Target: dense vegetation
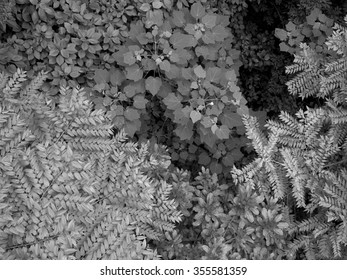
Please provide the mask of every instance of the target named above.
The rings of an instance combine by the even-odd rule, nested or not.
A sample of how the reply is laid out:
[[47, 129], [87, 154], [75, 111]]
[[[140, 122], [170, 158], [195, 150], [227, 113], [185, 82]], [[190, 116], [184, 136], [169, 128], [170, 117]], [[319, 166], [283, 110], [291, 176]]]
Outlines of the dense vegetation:
[[0, 19], [0, 136], [0, 256], [4, 259], [301, 259], [345, 258], [346, 232], [346, 181], [345, 156], [347, 127], [345, 114], [347, 35], [347, 8], [343, 1], [316, 0], [276, 1], [256, 0], [217, 1], [179, 0], [119, 0], [105, 1], [0, 0]]

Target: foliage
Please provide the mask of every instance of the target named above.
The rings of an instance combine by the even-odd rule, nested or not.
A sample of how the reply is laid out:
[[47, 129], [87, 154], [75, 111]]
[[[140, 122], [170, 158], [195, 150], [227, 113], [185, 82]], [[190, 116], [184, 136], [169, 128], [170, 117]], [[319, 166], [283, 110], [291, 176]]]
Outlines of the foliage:
[[[128, 136], [142, 141], [155, 137], [157, 142], [164, 143], [173, 138], [186, 145], [199, 142], [197, 152], [179, 156], [180, 161], [188, 168], [196, 163], [200, 154], [218, 155], [209, 167], [220, 174], [229, 174], [231, 163], [239, 160], [224, 149], [217, 151], [216, 146], [233, 137], [243, 138], [244, 130], [242, 126], [241, 115], [249, 110], [238, 86], [238, 71], [240, 66], [239, 53], [234, 47], [236, 43], [230, 31], [229, 17], [223, 15], [205, 1], [113, 1], [101, 1], [90, 3], [83, 1], [51, 1], [21, 0], [14, 8], [14, 14], [20, 26], [20, 32], [6, 34], [6, 43], [12, 45], [14, 54], [8, 58], [3, 68], [13, 73], [17, 66], [24, 68], [30, 77], [37, 71], [44, 70], [49, 72], [47, 82], [42, 86], [57, 102], [59, 86], [83, 86], [95, 109], [105, 110], [116, 128], [125, 130]], [[170, 149], [174, 160], [178, 150]], [[235, 153], [240, 154], [240, 149], [247, 143], [242, 143]]]
[[294, 256], [302, 247], [307, 259], [319, 259], [346, 258], [345, 251], [347, 243], [346, 232], [346, 159], [346, 138], [347, 132], [345, 112], [346, 76], [346, 39], [347, 29], [335, 24], [335, 30], [326, 43], [328, 50], [335, 52], [334, 56], [328, 57], [321, 66], [317, 61], [317, 52], [302, 44], [302, 54], [296, 57], [296, 64], [289, 68], [291, 73], [301, 72], [296, 77], [295, 82], [291, 83], [291, 91], [304, 98], [309, 95], [313, 80], [306, 78], [309, 68], [320, 74], [314, 83], [319, 90], [312, 93], [326, 98], [326, 105], [321, 108], [302, 110], [297, 111], [296, 119], [283, 111], [279, 117], [282, 122], [268, 121], [266, 125], [270, 132], [268, 138], [258, 129], [256, 118], [248, 116], [244, 117], [248, 136], [251, 140], [259, 156], [255, 161], [241, 170], [234, 167], [233, 174], [236, 182], [242, 185], [248, 183], [266, 193], [271, 193], [273, 198], [279, 201], [286, 202], [286, 207], [293, 218], [286, 220], [290, 223], [287, 232], [291, 240], [288, 253]]
[[42, 71], [31, 83], [26, 83], [26, 73], [19, 70], [11, 77], [5, 73], [0, 76], [1, 125], [0, 162], [0, 203], [1, 207], [0, 232], [0, 253], [2, 259], [155, 259], [160, 257], [147, 243], [152, 240], [159, 240], [166, 234], [173, 231], [175, 223], [180, 221], [183, 214], [187, 215], [189, 200], [181, 199], [179, 204], [175, 201], [175, 197], [183, 197], [187, 191], [187, 176], [181, 176], [177, 179], [178, 170], [169, 170], [170, 160], [163, 146], [144, 144], [139, 145], [126, 141], [126, 136], [122, 130], [112, 138], [112, 125], [103, 111], [92, 111], [92, 105], [86, 98], [82, 89], [60, 88], [61, 97], [57, 107], [45, 95], [40, 89], [48, 74]]

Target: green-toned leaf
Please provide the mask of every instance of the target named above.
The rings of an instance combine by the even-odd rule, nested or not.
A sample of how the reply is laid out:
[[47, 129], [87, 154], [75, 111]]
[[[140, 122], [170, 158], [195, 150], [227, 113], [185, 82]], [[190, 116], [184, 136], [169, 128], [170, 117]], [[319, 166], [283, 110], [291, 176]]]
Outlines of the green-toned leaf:
[[197, 41], [194, 37], [194, 36], [188, 34], [184, 34], [177, 32], [178, 33], [174, 33], [170, 38], [170, 42], [176, 50], [177, 49], [182, 48], [195, 47], [197, 43]]
[[157, 25], [158, 27], [162, 26], [163, 22], [163, 11], [161, 10], [153, 10], [155, 11], [149, 10], [146, 15], [146, 28], [150, 28], [153, 25]]
[[160, 78], [154, 77], [149, 77], [146, 79], [145, 86], [146, 90], [148, 90], [153, 96], [157, 94], [159, 92], [161, 85], [162, 87], [162, 82]]
[[290, 32], [295, 30], [296, 29], [296, 25], [291, 21], [290, 20], [288, 24], [286, 24], [286, 30]]
[[197, 122], [197, 121], [201, 120], [202, 116], [201, 113], [195, 110], [192, 110], [190, 113], [190, 117], [193, 123]]
[[146, 12], [150, 10], [151, 8], [150, 4], [148, 3], [144, 3], [140, 6], [140, 10]]
[[195, 77], [194, 72], [192, 68], [182, 68], [182, 77], [187, 80], [195, 81], [196, 79], [196, 75]]
[[282, 41], [286, 40], [287, 38], [287, 31], [283, 29], [276, 28], [275, 31], [275, 36], [281, 40]]
[[126, 78], [130, 80], [137, 81], [138, 81], [143, 78], [143, 73], [142, 68], [141, 70], [137, 64], [127, 67], [125, 67], [126, 73]]
[[203, 117], [201, 122], [200, 123], [206, 128], [207, 128], [211, 127], [214, 123], [210, 117], [209, 116], [207, 117]]
[[203, 69], [201, 65], [200, 65], [196, 67], [195, 66], [194, 71], [195, 75], [199, 78], [205, 78], [206, 76], [206, 71]]
[[290, 48], [286, 43], [282, 42], [280, 44], [279, 43], [280, 51], [287, 52], [291, 49]]
[[190, 23], [186, 24], [186, 25], [184, 29], [188, 34], [195, 35], [196, 31], [195, 29], [195, 25]]
[[182, 102], [182, 97], [180, 96], [177, 97], [172, 91], [168, 96], [163, 99], [163, 103], [168, 106], [166, 107], [171, 110], [176, 110], [174, 109], [180, 108], [182, 107], [181, 100]]
[[210, 14], [206, 14], [206, 15], [202, 17], [201, 21], [205, 26], [206, 27], [210, 29], [211, 29], [216, 26], [217, 16], [218, 15]]
[[174, 112], [174, 122], [177, 123], [184, 125], [182, 124], [187, 124], [190, 119], [190, 112], [191, 108], [186, 108], [188, 107], [182, 108], [183, 107], [178, 107]]
[[203, 17], [206, 14], [205, 9], [201, 4], [200, 2], [196, 2], [198, 3], [194, 3], [191, 7], [190, 13], [195, 19], [199, 19]]

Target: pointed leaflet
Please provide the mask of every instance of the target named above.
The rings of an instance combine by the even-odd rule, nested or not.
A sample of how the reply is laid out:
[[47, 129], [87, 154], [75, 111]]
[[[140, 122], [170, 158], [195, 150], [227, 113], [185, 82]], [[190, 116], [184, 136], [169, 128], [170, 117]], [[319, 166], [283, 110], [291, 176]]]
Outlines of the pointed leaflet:
[[196, 2], [198, 3], [194, 3], [191, 7], [191, 11], [190, 12], [192, 16], [196, 19], [202, 18], [206, 13], [205, 14], [205, 9], [201, 4], [200, 2]]
[[153, 96], [157, 94], [158, 93], [160, 88], [162, 84], [162, 82], [160, 78], [150, 77], [149, 76], [146, 80], [145, 87], [146, 85], [146, 90], [148, 90]]
[[172, 91], [168, 96], [163, 99], [163, 104], [164, 102], [165, 106], [166, 104], [168, 109], [174, 110], [178, 108], [182, 107], [181, 101], [182, 99], [182, 97], [180, 96], [177, 97]]

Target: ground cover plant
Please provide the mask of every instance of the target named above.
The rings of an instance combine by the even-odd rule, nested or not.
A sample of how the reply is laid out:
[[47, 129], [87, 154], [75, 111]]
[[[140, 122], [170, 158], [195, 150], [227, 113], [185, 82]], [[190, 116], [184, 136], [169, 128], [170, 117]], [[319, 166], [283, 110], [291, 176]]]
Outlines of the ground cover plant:
[[[294, 1], [288, 4], [277, 0], [275, 6], [268, 1], [121, 1], [17, 0], [1, 6], [0, 52], [2, 124], [1, 129], [1, 198], [3, 217], [0, 229], [2, 258], [57, 259], [128, 259], [246, 259], [343, 258], [345, 242], [343, 178], [336, 171], [336, 165], [343, 169], [344, 138], [345, 50], [343, 7], [329, 1]], [[263, 15], [263, 22], [250, 22], [256, 13]], [[265, 119], [270, 116], [275, 119], [266, 123], [267, 131], [263, 130]], [[265, 21], [272, 31], [260, 29]], [[294, 54], [294, 65], [285, 69], [291, 62]], [[91, 212], [90, 219], [80, 218]]]

